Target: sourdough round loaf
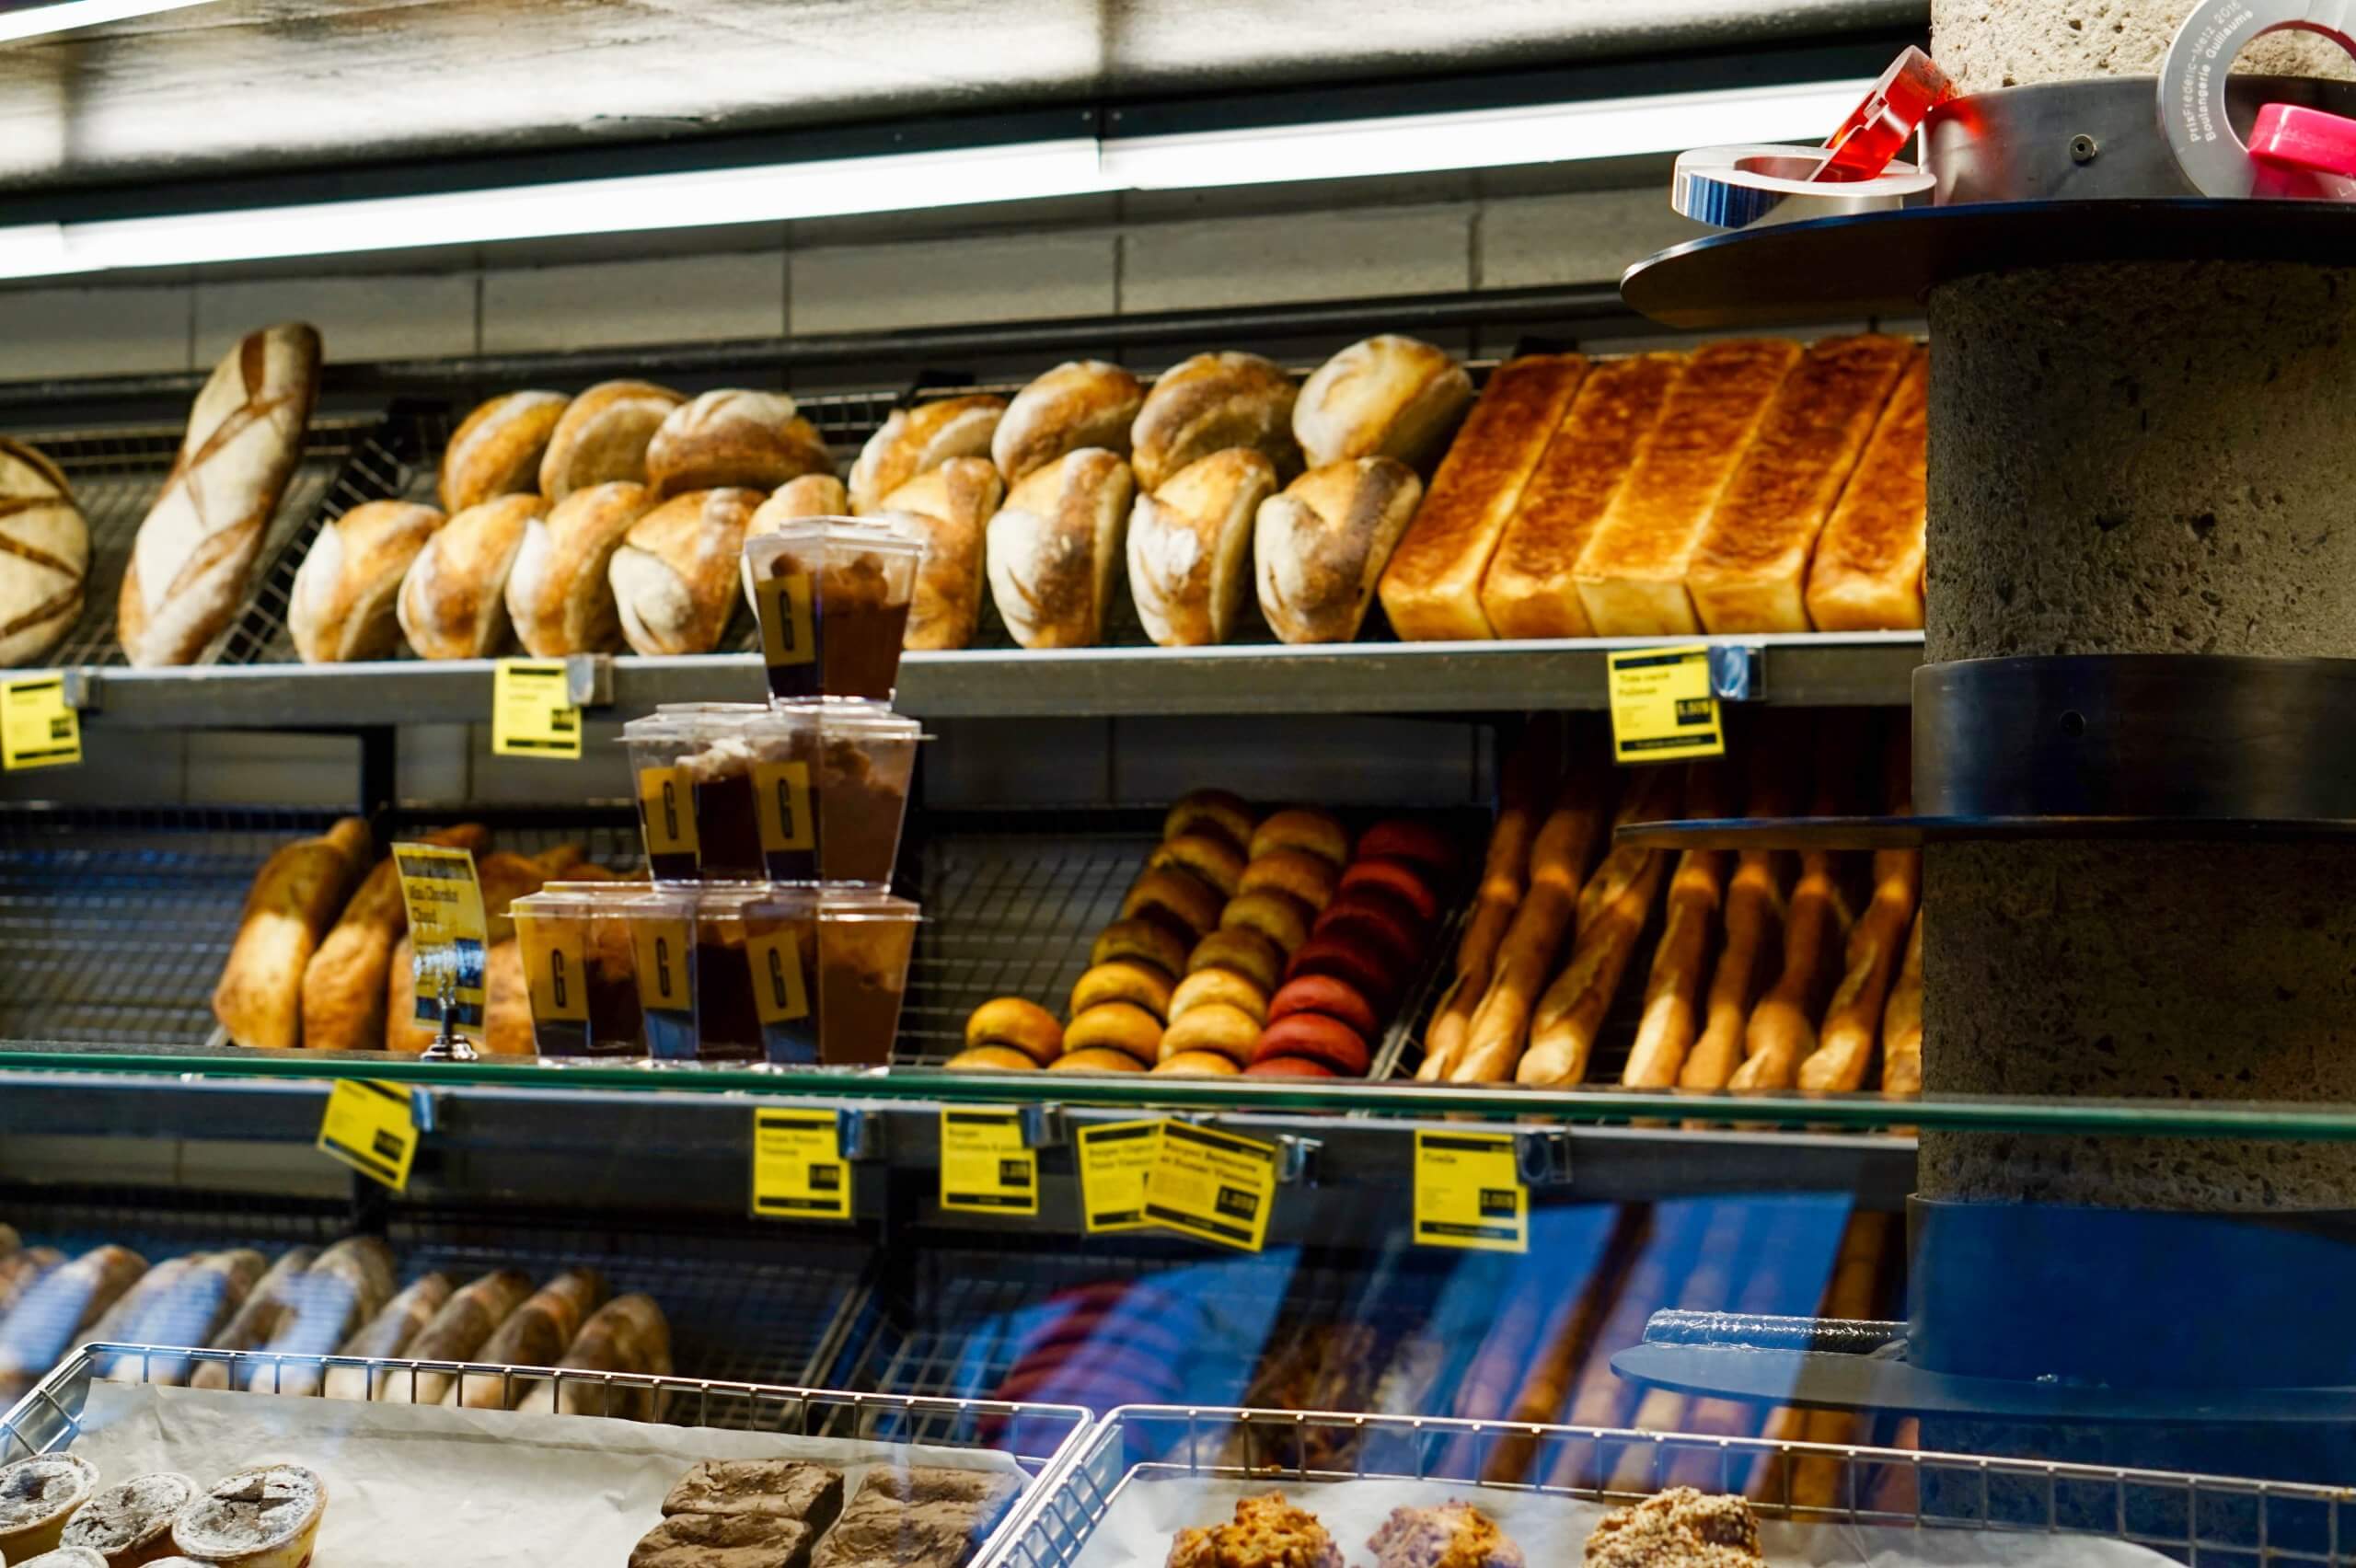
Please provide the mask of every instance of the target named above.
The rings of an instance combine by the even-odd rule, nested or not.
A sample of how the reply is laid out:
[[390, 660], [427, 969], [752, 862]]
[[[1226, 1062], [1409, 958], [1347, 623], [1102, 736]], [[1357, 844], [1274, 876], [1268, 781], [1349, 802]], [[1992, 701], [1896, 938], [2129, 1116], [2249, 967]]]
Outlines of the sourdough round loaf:
[[1008, 406], [1003, 398], [987, 395], [973, 395], [932, 401], [912, 409], [895, 410], [862, 449], [851, 470], [848, 489], [853, 511], [860, 514], [882, 507], [888, 496], [910, 480], [956, 456], [988, 457], [994, 434]]
[[545, 452], [571, 399], [561, 393], [526, 389], [491, 398], [472, 410], [455, 431], [439, 467], [438, 491], [443, 507], [453, 513], [504, 494], [536, 490]]
[[745, 487], [767, 492], [806, 474], [831, 474], [833, 460], [822, 437], [789, 395], [759, 391], [720, 390], [708, 392], [672, 409], [653, 433], [645, 455], [647, 482], [659, 497], [668, 498], [694, 490]]
[[1290, 425], [1298, 390], [1291, 377], [1276, 363], [1259, 355], [1232, 352], [1198, 354], [1162, 373], [1143, 403], [1131, 430], [1132, 460], [1141, 488], [1154, 492], [1182, 469], [1213, 453], [1238, 446], [1257, 449], [1274, 464], [1282, 481], [1301, 469], [1300, 450]]
[[81, 614], [88, 563], [88, 530], [63, 474], [46, 456], [29, 446], [0, 438], [0, 667], [37, 662], [62, 640]]
[[1032, 474], [1017, 486], [987, 525], [985, 562], [994, 601], [1011, 636], [1024, 648], [1089, 647], [1102, 641], [1106, 608], [1122, 564], [1125, 528], [1129, 515], [1133, 486], [1130, 466], [1111, 451], [1083, 448]]
[[411, 647], [422, 658], [435, 659], [488, 657], [496, 651], [507, 637], [506, 588], [530, 524], [546, 516], [549, 503], [537, 491], [500, 495], [457, 513], [428, 539], [404, 576], [397, 604], [399, 623]]
[[653, 495], [641, 484], [616, 481], [576, 491], [553, 506], [546, 516], [530, 519], [507, 582], [506, 605], [520, 642], [535, 657], [561, 657], [575, 653], [612, 651], [620, 640], [619, 617], [608, 574], [609, 562], [633, 524], [653, 506]]
[[987, 525], [1005, 500], [1005, 487], [997, 469], [983, 458], [955, 457], [896, 490], [885, 500], [883, 515], [904, 520], [929, 545], [917, 578], [903, 644], [910, 650], [954, 650], [969, 646], [977, 626], [983, 588], [983, 568]]
[[735, 608], [746, 525], [762, 499], [757, 491], [742, 489], [710, 489], [676, 496], [637, 519], [611, 559], [609, 575], [624, 637], [637, 652], [652, 655], [710, 652], [718, 644]]
[[1261, 505], [1256, 518], [1254, 547], [1260, 606], [1271, 628], [1287, 643], [1344, 642], [1356, 637], [1387, 562], [1415, 513], [1424, 490], [1412, 470], [1392, 458], [1375, 456], [1352, 459], [1313, 469]]
[[1470, 375], [1453, 357], [1428, 342], [1386, 333], [1365, 340], [1336, 353], [1304, 381], [1293, 411], [1292, 427], [1310, 467], [1362, 456], [1387, 455], [1426, 472], [1473, 398]]
[[1128, 454], [1131, 427], [1142, 407], [1145, 389], [1135, 374], [1105, 361], [1066, 362], [1034, 379], [1008, 406], [991, 442], [991, 456], [1008, 485], [1073, 451], [1093, 447]]
[[676, 391], [641, 380], [613, 380], [583, 391], [563, 411], [549, 438], [539, 468], [539, 490], [552, 502], [560, 502], [578, 490], [611, 481], [645, 482], [647, 447], [665, 418], [687, 399]]
[[1225, 642], [1233, 631], [1248, 582], [1247, 560], [1259, 506], [1276, 491], [1276, 466], [1262, 452], [1233, 446], [1187, 465], [1154, 492], [1138, 496], [1128, 527], [1127, 559], [1132, 596], [1147, 634], [1160, 646], [1200, 646]]
[[445, 518], [438, 509], [404, 501], [366, 502], [325, 524], [297, 571], [288, 601], [287, 625], [299, 656], [307, 663], [342, 663], [380, 658], [391, 652], [400, 638], [396, 606], [406, 574]]

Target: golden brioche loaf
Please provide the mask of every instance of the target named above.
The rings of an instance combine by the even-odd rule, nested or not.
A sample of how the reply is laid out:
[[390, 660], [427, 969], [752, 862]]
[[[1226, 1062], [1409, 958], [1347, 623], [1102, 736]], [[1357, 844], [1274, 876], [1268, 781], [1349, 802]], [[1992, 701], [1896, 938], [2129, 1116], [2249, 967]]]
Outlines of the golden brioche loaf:
[[1906, 368], [1820, 536], [1807, 581], [1806, 612], [1817, 630], [1919, 629], [1924, 625], [1923, 579], [1925, 548], [1928, 354], [1918, 350]]

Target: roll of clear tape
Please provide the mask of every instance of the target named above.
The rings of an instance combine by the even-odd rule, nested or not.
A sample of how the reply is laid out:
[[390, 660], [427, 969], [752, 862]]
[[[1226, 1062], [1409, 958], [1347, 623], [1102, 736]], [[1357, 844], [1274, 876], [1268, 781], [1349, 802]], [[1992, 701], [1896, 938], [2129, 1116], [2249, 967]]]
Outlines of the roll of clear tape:
[[1781, 144], [1731, 144], [1694, 149], [1679, 156], [1673, 173], [1671, 204], [1681, 215], [1725, 229], [1897, 209], [1927, 196], [1934, 184], [1930, 175], [1911, 165], [1892, 161], [1880, 175], [1863, 181], [1812, 183], [1807, 178], [1826, 156], [1822, 148]]

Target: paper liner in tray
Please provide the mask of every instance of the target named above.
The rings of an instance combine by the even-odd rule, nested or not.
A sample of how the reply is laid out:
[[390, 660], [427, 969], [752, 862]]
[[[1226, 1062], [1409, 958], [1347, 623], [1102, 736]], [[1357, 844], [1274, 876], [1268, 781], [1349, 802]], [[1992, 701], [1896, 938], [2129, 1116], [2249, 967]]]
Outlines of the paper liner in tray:
[[206, 1485], [232, 1471], [267, 1462], [300, 1463], [326, 1479], [329, 1501], [314, 1560], [320, 1568], [412, 1568], [419, 1562], [467, 1563], [471, 1568], [547, 1568], [548, 1563], [618, 1564], [661, 1516], [661, 1501], [687, 1468], [706, 1458], [806, 1458], [839, 1465], [846, 1471], [846, 1497], [879, 1462], [1019, 1470], [1011, 1457], [993, 1451], [632, 1423], [598, 1417], [540, 1415], [97, 1383], [92, 1384], [73, 1452], [98, 1465], [106, 1482], [153, 1470], [179, 1470]]

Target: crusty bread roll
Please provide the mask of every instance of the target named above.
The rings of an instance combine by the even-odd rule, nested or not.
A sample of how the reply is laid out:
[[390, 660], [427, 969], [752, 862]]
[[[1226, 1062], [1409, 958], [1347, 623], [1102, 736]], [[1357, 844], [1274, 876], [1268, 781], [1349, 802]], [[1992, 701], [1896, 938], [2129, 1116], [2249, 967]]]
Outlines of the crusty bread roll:
[[445, 510], [454, 514], [502, 495], [536, 490], [545, 452], [571, 399], [561, 393], [541, 390], [525, 390], [495, 397], [474, 409], [457, 427], [443, 455], [438, 476], [438, 496]]
[[[406, 930], [407, 912], [397, 865], [388, 854], [371, 870], [304, 968], [301, 995], [301, 1047], [313, 1050], [373, 1050], [384, 1047], [387, 979], [394, 948]], [[469, 823], [422, 835], [423, 843], [479, 852], [489, 837], [487, 828]]]
[[1286, 643], [1344, 642], [1356, 637], [1383, 571], [1422, 499], [1422, 485], [1408, 467], [1388, 457], [1366, 457], [1311, 469], [1283, 492], [1262, 502], [1255, 522], [1254, 552], [1259, 605], [1270, 627]]
[[1131, 593], [1145, 629], [1155, 643], [1167, 647], [1225, 643], [1231, 632], [1248, 584], [1247, 560], [1259, 508], [1276, 491], [1276, 467], [1264, 455], [1247, 447], [1215, 452], [1181, 470], [1154, 493], [1138, 495], [1130, 519], [1127, 547]]
[[1588, 538], [1625, 481], [1643, 440], [1657, 422], [1685, 362], [1681, 354], [1654, 353], [1599, 361], [1591, 368], [1525, 486], [1482, 582], [1481, 606], [1497, 637], [1514, 639], [1592, 637], [1594, 630], [1574, 581], [1573, 570]]
[[1720, 498], [1687, 566], [1686, 585], [1704, 630], [1715, 634], [1803, 632], [1809, 630], [1804, 587], [1818, 537], [1907, 363], [1916, 352], [1910, 339], [1870, 333], [1826, 340], [1814, 344], [1776, 393], [1749, 453]]
[[1258, 450], [1275, 465], [1279, 481], [1288, 481], [1302, 469], [1301, 454], [1290, 425], [1298, 390], [1289, 375], [1273, 362], [1251, 353], [1220, 352], [1197, 354], [1163, 373], [1156, 381], [1132, 425], [1131, 444], [1139, 487], [1153, 492], [1183, 468], [1215, 452], [1240, 446]]
[[686, 398], [676, 391], [644, 381], [622, 379], [602, 383], [583, 392], [564, 409], [549, 437], [539, 468], [539, 490], [553, 504], [583, 489], [616, 481], [645, 483], [647, 448], [657, 428]]
[[716, 647], [736, 606], [746, 525], [762, 498], [757, 490], [715, 488], [676, 496], [638, 518], [611, 559], [609, 576], [625, 638], [634, 651], [647, 655], [708, 652]]
[[[492, 1365], [547, 1367], [556, 1365], [585, 1320], [604, 1300], [606, 1287], [603, 1277], [593, 1268], [570, 1271], [552, 1279], [509, 1314], [477, 1354], [479, 1360]], [[486, 1375], [466, 1378], [462, 1386], [451, 1388], [443, 1403], [455, 1408], [495, 1410], [508, 1408], [528, 1391], [525, 1384]]]
[[285, 845], [266, 860], [249, 891], [234, 944], [213, 997], [214, 1013], [235, 1043], [288, 1050], [299, 1045], [302, 983], [310, 959], [369, 856], [372, 842], [366, 823], [353, 816], [338, 821], [327, 835]]
[[1425, 502], [1383, 574], [1380, 592], [1393, 631], [1403, 640], [1468, 640], [1495, 636], [1480, 604], [1481, 586], [1498, 542], [1531, 474], [1560, 425], [1588, 364], [1582, 354], [1525, 356], [1497, 366], [1438, 468]]
[[408, 571], [446, 518], [437, 508], [398, 501], [375, 501], [362, 503], [324, 525], [297, 571], [289, 598], [287, 627], [300, 658], [310, 664], [379, 659], [393, 651], [400, 638], [396, 605]]
[[413, 651], [426, 659], [483, 658], [493, 654], [508, 638], [506, 587], [530, 523], [547, 514], [548, 503], [536, 490], [500, 495], [460, 511], [430, 536], [403, 577], [395, 605], [400, 627]]
[[[607, 1302], [583, 1323], [557, 1366], [564, 1370], [667, 1376], [673, 1371], [669, 1326], [659, 1306], [645, 1295], [627, 1295]], [[535, 1383], [516, 1407], [525, 1412], [600, 1416], [643, 1421], [657, 1419], [661, 1395], [650, 1388], [611, 1385], [591, 1377]]]
[[902, 519], [927, 542], [927, 552], [918, 571], [904, 636], [905, 649], [950, 650], [968, 647], [976, 631], [983, 592], [983, 564], [987, 526], [1005, 498], [1005, 487], [996, 467], [980, 458], [956, 457], [901, 487], [885, 499], [883, 514]]
[[[482, 1275], [454, 1293], [410, 1343], [406, 1355], [410, 1360], [430, 1362], [480, 1361], [483, 1345], [532, 1292], [530, 1278], [516, 1271], [504, 1269]], [[450, 1374], [435, 1372], [401, 1373], [379, 1378], [370, 1397], [380, 1402], [440, 1404], [455, 1379]]]
[[29, 446], [0, 438], [0, 667], [37, 662], [64, 638], [81, 614], [89, 555], [88, 529], [63, 474], [45, 455]]
[[614, 650], [621, 640], [620, 619], [608, 573], [609, 563], [633, 525], [653, 506], [653, 497], [641, 484], [615, 481], [575, 491], [551, 508], [546, 516], [530, 518], [507, 582], [505, 599], [510, 619], [525, 650], [538, 658]]
[[1008, 403], [1003, 398], [986, 394], [940, 399], [907, 409], [895, 410], [864, 446], [853, 467], [847, 487], [853, 512], [861, 514], [880, 508], [890, 494], [912, 479], [957, 456], [988, 457], [992, 440]]
[[317, 329], [298, 322], [251, 332], [216, 366], [193, 404], [186, 434], [161, 493], [139, 527], [118, 604], [118, 635], [127, 660], [136, 667], [156, 667], [191, 663], [237, 612], [273, 513], [299, 460], [302, 443], [317, 394], [321, 346]]
[[793, 398], [782, 393], [740, 390], [709, 391], [672, 409], [653, 433], [645, 455], [647, 482], [658, 496], [667, 498], [699, 490], [744, 487], [768, 492], [803, 475], [832, 472], [833, 459], [816, 428], [800, 413]]
[[1900, 381], [1819, 538], [1807, 580], [1806, 612], [1817, 630], [1919, 629], [1924, 625], [1923, 582], [1925, 539], [1928, 354], [1918, 350]]
[[1732, 340], [1706, 345], [1692, 355], [1622, 486], [1583, 548], [1572, 575], [1597, 636], [1691, 635], [1702, 629], [1685, 585], [1685, 573], [1715, 505], [1740, 464], [1782, 382], [1802, 356], [1800, 346], [1787, 340]]
[[1335, 354], [1303, 382], [1292, 416], [1292, 427], [1310, 467], [1369, 455], [1393, 457], [1426, 473], [1473, 398], [1471, 376], [1452, 356], [1428, 342], [1388, 333], [1361, 340]]
[[1130, 430], [1144, 402], [1143, 384], [1127, 369], [1100, 360], [1066, 362], [1034, 379], [1008, 405], [991, 441], [990, 456], [1009, 486], [1073, 451], [1097, 447], [1126, 456], [1130, 449]]
[[1115, 454], [1100, 449], [1081, 449], [1033, 474], [1018, 484], [987, 526], [985, 557], [993, 599], [1011, 636], [1024, 648], [1090, 647], [1101, 642], [1106, 610], [1123, 563], [1123, 533], [1130, 510], [1133, 484], [1130, 466]]

